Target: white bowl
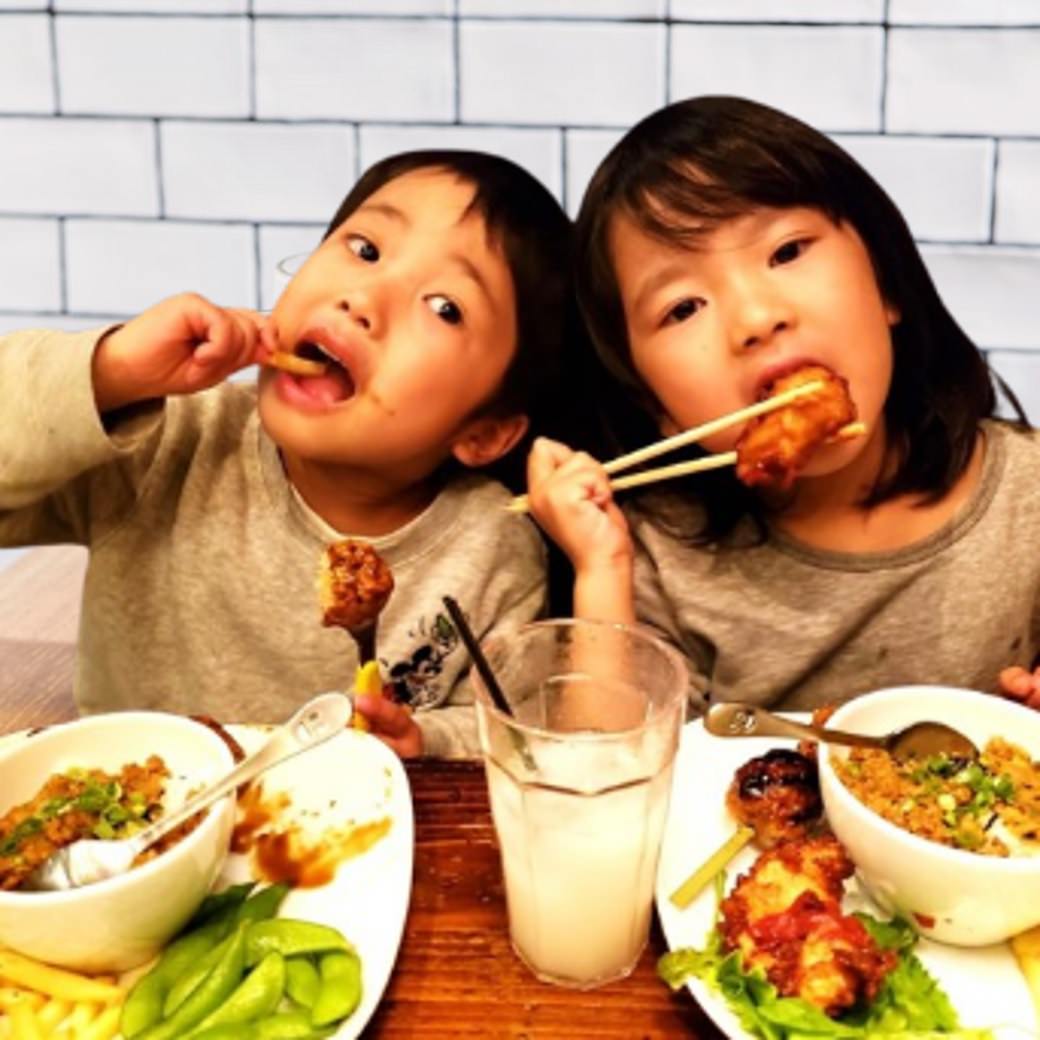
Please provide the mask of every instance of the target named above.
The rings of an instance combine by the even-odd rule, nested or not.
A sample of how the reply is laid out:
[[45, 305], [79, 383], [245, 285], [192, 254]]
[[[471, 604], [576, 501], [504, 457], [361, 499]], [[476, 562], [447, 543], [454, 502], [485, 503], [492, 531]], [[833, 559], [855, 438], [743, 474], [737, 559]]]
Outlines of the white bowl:
[[[61, 892], [0, 891], [0, 944], [37, 959], [85, 972], [120, 971], [145, 962], [186, 922], [214, 882], [227, 853], [235, 814], [234, 799], [229, 796], [216, 803], [194, 830], [160, 855], [118, 877], [80, 888]], [[229, 772], [235, 762], [228, 747], [215, 732], [183, 716], [151, 712], [124, 712], [89, 717], [41, 730], [0, 753], [0, 814], [32, 798], [50, 775], [77, 766], [116, 772], [128, 762], [143, 763], [151, 753], [160, 755], [171, 772], [164, 797], [172, 808], [181, 803], [188, 791]]]
[[[856, 864], [858, 877], [882, 909], [905, 916], [921, 934], [938, 941], [961, 946], [979, 946], [1001, 941], [1040, 922], [1040, 858], [1000, 858], [951, 848], [902, 830], [864, 805], [838, 779], [831, 764], [832, 756], [847, 756], [848, 748], [820, 745], [819, 768], [823, 800], [829, 824]], [[921, 685], [885, 689], [858, 697], [841, 706], [827, 722], [831, 727], [871, 734], [882, 734], [916, 721], [931, 719], [951, 724], [982, 748], [991, 737], [1002, 736], [1040, 759], [1040, 713], [993, 695], [949, 687]]]

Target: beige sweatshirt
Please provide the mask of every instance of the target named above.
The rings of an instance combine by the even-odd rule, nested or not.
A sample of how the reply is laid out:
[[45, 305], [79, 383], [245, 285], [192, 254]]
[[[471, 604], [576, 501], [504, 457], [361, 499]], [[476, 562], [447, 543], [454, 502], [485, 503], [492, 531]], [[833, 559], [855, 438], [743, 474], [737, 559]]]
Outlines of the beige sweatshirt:
[[[749, 548], [711, 551], [686, 545], [645, 517], [630, 511], [639, 550], [637, 566], [637, 614], [685, 651], [696, 671], [695, 686], [713, 700], [739, 700], [791, 710], [805, 710], [893, 684], [932, 683], [994, 691], [1000, 669], [1012, 664], [1029, 665], [1040, 651], [1040, 432], [1023, 433], [1004, 423], [985, 422], [986, 452], [982, 477], [970, 501], [939, 530], [923, 540], [896, 551], [861, 554], [818, 551], [774, 530], [765, 544]], [[696, 509], [691, 505], [690, 530], [696, 530]]]
[[[209, 714], [224, 722], [281, 721], [317, 691], [349, 688], [357, 662], [353, 641], [345, 631], [321, 627], [315, 579], [329, 530], [293, 495], [275, 446], [259, 425], [253, 387], [231, 383], [191, 397], [173, 397], [105, 431], [94, 405], [89, 366], [99, 332], [72, 334], [30, 330], [0, 338], [0, 546], [69, 542], [89, 547], [75, 690], [78, 706], [86, 713], [135, 708]], [[384, 677], [415, 710], [429, 755], [467, 756], [478, 752], [466, 653], [446, 615], [440, 597], [452, 594], [467, 614], [478, 637], [529, 621], [545, 610], [546, 585], [544, 548], [533, 524], [502, 509], [510, 497], [504, 487], [480, 475], [467, 475], [448, 486], [423, 514], [396, 532], [370, 541], [393, 569], [396, 587], [378, 622], [378, 653]]]

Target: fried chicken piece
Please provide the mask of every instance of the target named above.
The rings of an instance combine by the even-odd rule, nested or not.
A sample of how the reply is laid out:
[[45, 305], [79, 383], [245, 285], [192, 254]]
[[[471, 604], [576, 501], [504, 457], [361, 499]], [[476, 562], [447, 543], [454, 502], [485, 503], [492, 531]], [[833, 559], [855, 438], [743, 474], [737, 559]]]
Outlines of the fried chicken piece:
[[324, 553], [319, 574], [319, 588], [323, 625], [357, 630], [373, 624], [393, 591], [394, 579], [390, 569], [371, 545], [349, 538], [329, 545]]
[[805, 838], [821, 823], [823, 809], [815, 760], [800, 752], [786, 749], [773, 749], [744, 763], [736, 772], [726, 794], [727, 807], [740, 822], [754, 829], [756, 843], [763, 848], [769, 848], [781, 841]]
[[775, 380], [765, 387], [759, 399], [763, 400], [814, 381], [823, 382], [822, 388], [797, 399], [789, 404], [751, 420], [737, 442], [736, 477], [749, 486], [764, 486], [782, 490], [789, 488], [814, 451], [857, 417], [856, 407], [848, 394], [848, 381], [821, 365], [807, 365]]
[[721, 933], [726, 950], [739, 950], [745, 971], [760, 967], [781, 995], [802, 997], [833, 1017], [862, 998], [872, 999], [897, 961], [897, 953], [880, 949], [858, 919], [841, 913], [843, 882], [855, 869], [843, 847], [832, 835], [801, 841], [786, 841], [763, 853], [721, 904]]

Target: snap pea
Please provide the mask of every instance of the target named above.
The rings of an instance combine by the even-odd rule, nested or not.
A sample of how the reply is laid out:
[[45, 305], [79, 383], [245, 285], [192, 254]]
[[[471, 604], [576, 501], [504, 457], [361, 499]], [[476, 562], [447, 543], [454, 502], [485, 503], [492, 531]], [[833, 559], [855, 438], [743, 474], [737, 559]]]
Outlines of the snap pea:
[[[271, 1015], [277, 1008], [284, 994], [286, 974], [284, 958], [278, 952], [271, 952], [240, 983], [227, 999], [205, 1017], [196, 1028], [200, 1031], [219, 1025], [244, 1023]], [[194, 1030], [190, 1035], [196, 1036]]]
[[236, 923], [243, 921], [255, 922], [269, 919], [274, 917], [280, 905], [289, 891], [289, 886], [284, 884], [272, 884], [254, 893], [238, 906], [235, 916]]
[[247, 966], [258, 962], [269, 952], [276, 951], [287, 957], [310, 953], [321, 953], [334, 950], [348, 951], [354, 949], [343, 935], [335, 929], [318, 923], [283, 918], [257, 922], [248, 926], [246, 943], [247, 947], [246, 958]]
[[210, 923], [183, 935], [168, 946], [151, 970], [136, 981], [125, 1001], [120, 1016], [120, 1032], [129, 1040], [161, 1019], [168, 992], [175, 979], [217, 945], [223, 936], [229, 922], [216, 916]]
[[162, 1017], [167, 1019], [175, 1012], [204, 980], [224, 954], [226, 946], [218, 944], [206, 952], [177, 975], [170, 985], [163, 1002]]
[[139, 1040], [177, 1040], [188, 1033], [227, 998], [235, 989], [241, 980], [244, 968], [246, 925], [241, 925], [218, 947], [223, 953], [206, 977], [171, 1015], [139, 1035]]
[[333, 1030], [315, 1030], [311, 1028], [305, 1016], [298, 1017], [288, 1013], [283, 1013], [256, 1022], [218, 1025], [196, 1034], [192, 1034], [192, 1040], [322, 1040], [332, 1035]]
[[229, 886], [216, 893], [211, 893], [205, 897], [186, 926], [185, 931], [191, 931], [218, 914], [232, 907], [237, 909], [250, 894], [256, 885], [255, 880]]
[[192, 1040], [252, 1040], [254, 1035], [253, 1024], [249, 1023], [230, 1023], [207, 1028], [200, 1032], [191, 1034]]
[[294, 1002], [307, 1008], [313, 1007], [318, 995], [321, 984], [319, 973], [313, 962], [307, 956], [298, 956], [286, 960], [286, 991], [288, 995]]
[[311, 1024], [317, 1027], [326, 1026], [345, 1018], [353, 1012], [360, 1002], [362, 989], [360, 959], [354, 951], [335, 951], [323, 954], [320, 959], [321, 986], [315, 1003], [311, 1010]]
[[254, 1040], [315, 1040], [332, 1035], [333, 1030], [318, 1030], [313, 1027], [307, 1014], [300, 1011], [288, 1011], [251, 1024]]
[[165, 980], [153, 970], [139, 978], [126, 997], [120, 1015], [120, 1031], [127, 1040], [136, 1036], [161, 1018], [166, 988]]

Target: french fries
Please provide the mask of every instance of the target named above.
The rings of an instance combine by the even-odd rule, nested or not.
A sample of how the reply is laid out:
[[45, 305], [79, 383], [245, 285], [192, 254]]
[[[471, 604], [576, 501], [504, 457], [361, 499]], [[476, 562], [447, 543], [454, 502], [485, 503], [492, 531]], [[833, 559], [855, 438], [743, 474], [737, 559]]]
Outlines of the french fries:
[[277, 351], [271, 354], [265, 363], [269, 367], [275, 368], [295, 374], [315, 376], [324, 374], [327, 368], [325, 363], [315, 360], [298, 356], [290, 353]]
[[1011, 937], [1011, 946], [1032, 998], [1037, 1015], [1038, 1023], [1040, 1023], [1040, 925]]
[[127, 992], [110, 977], [91, 977], [55, 967], [5, 949], [0, 949], [0, 1040], [111, 1040], [118, 1034], [120, 1011]]

